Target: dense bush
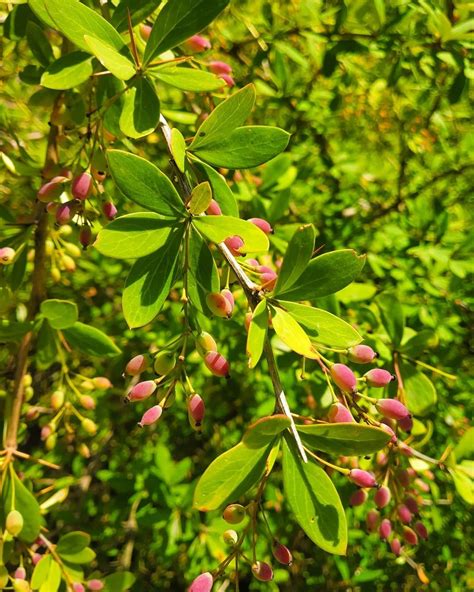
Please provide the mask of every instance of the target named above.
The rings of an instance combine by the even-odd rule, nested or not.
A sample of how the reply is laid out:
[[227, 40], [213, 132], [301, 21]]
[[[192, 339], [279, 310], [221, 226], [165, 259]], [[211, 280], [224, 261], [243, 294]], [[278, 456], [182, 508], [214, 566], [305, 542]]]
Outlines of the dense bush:
[[1, 487], [0, 590], [185, 590], [199, 574], [206, 574], [192, 590], [252, 590], [467, 590], [473, 586], [469, 508], [474, 501], [469, 342], [472, 221], [468, 207], [474, 179], [469, 94], [473, 22], [467, 4], [426, 0], [414, 2], [290, 0], [159, 0], [129, 1], [30, 0], [3, 4], [0, 202], [0, 399], [4, 418]]

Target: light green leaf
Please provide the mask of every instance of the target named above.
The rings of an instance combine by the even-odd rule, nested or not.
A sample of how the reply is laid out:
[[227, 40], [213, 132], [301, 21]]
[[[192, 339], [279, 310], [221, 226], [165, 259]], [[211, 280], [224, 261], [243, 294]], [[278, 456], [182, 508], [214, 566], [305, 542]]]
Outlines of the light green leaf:
[[160, 103], [154, 87], [146, 78], [140, 77], [124, 94], [123, 106], [119, 121], [120, 130], [127, 136], [136, 139], [147, 135], [153, 132], [158, 125], [160, 113]]
[[291, 423], [290, 419], [286, 415], [280, 414], [261, 418], [249, 426], [243, 436], [242, 443], [249, 448], [259, 448], [266, 447], [274, 441], [276, 436], [277, 436], [286, 429], [290, 427]]
[[402, 341], [405, 323], [403, 309], [400, 302], [395, 294], [387, 293], [382, 293], [377, 296], [375, 300], [380, 312], [383, 324], [394, 346], [398, 346]]
[[120, 191], [129, 199], [149, 210], [156, 212], [168, 217], [174, 218], [186, 215], [186, 211], [179, 195], [168, 177], [153, 164], [142, 158], [121, 150], [108, 150], [107, 155], [110, 171], [113, 178]]
[[220, 278], [217, 266], [206, 242], [201, 236], [195, 228], [191, 227], [189, 238], [189, 261], [188, 290], [188, 295], [193, 305], [206, 314], [208, 314], [208, 307], [206, 303], [206, 296], [212, 292], [218, 292], [220, 288]]
[[194, 160], [194, 167], [201, 173], [200, 178], [207, 180], [211, 186], [213, 197], [217, 202], [221, 209], [223, 215], [238, 217], [239, 215], [239, 211], [237, 201], [232, 191], [227, 184], [225, 178], [212, 167], [204, 163]]
[[135, 582], [136, 578], [134, 574], [130, 572], [125, 571], [123, 572], [116, 572], [107, 576], [104, 578], [105, 590], [109, 592], [125, 592], [131, 588]]
[[59, 588], [61, 581], [61, 569], [58, 563], [54, 559], [50, 564], [46, 581], [42, 585], [40, 588], [40, 592], [56, 592]]
[[249, 328], [246, 347], [249, 358], [249, 368], [254, 368], [260, 359], [263, 352], [265, 340], [268, 330], [269, 313], [268, 312], [266, 300], [261, 300], [253, 312]]
[[19, 478], [13, 470], [6, 470], [4, 477], [1, 495], [2, 497], [2, 504], [0, 504], [0, 512], [2, 515], [2, 525], [4, 523], [6, 516], [10, 510], [15, 509], [23, 516], [24, 524], [22, 529], [17, 538], [26, 543], [32, 543], [39, 535], [42, 521], [39, 504], [34, 496]]
[[61, 554], [61, 558], [68, 563], [81, 565], [89, 563], [93, 561], [97, 555], [91, 548], [88, 547], [76, 552], [68, 554], [65, 553]]
[[134, 63], [127, 57], [118, 52], [115, 48], [109, 45], [101, 40], [89, 35], [85, 35], [84, 39], [92, 54], [97, 57], [104, 67], [110, 71], [116, 78], [123, 80], [128, 80], [135, 74], [136, 70]]
[[81, 551], [89, 545], [91, 538], [89, 534], [85, 532], [79, 531], [74, 531], [61, 536], [57, 544], [57, 552], [61, 555], [68, 555], [76, 553]]
[[49, 554], [44, 555], [36, 565], [33, 571], [31, 582], [31, 588], [34, 590], [39, 590], [43, 583], [47, 580], [51, 565], [53, 561], [52, 556]]
[[199, 148], [203, 148], [212, 143], [222, 140], [232, 131], [243, 124], [250, 114], [254, 105], [256, 96], [254, 85], [249, 84], [229, 97], [218, 105], [204, 121], [198, 130], [193, 141], [189, 147], [189, 151], [194, 151]]
[[272, 449], [272, 443], [267, 447], [257, 449], [248, 447], [241, 442], [215, 459], [207, 468], [199, 480], [195, 490], [193, 506], [200, 511], [205, 512], [217, 509], [231, 501], [235, 501], [257, 483], [264, 473], [268, 456]]
[[171, 288], [179, 255], [179, 251], [183, 237], [184, 228], [175, 228], [169, 235], [166, 242], [156, 251], [145, 257], [138, 259], [132, 267], [126, 280], [122, 298], [123, 313], [130, 328], [141, 327], [152, 321], [160, 311], [168, 295]]
[[472, 428], [468, 428], [459, 441], [454, 450], [454, 453], [458, 461], [464, 458], [470, 459], [474, 458], [474, 427], [470, 427]]
[[232, 236], [240, 236], [244, 242], [242, 249], [245, 253], [253, 253], [267, 250], [269, 245], [267, 236], [257, 227], [251, 223], [241, 219], [228, 216], [205, 216], [193, 218], [193, 225], [205, 236], [212, 242], [219, 243]]
[[314, 543], [327, 552], [339, 555], [345, 555], [347, 546], [347, 523], [343, 507], [337, 491], [330, 478], [322, 468], [313, 462], [303, 463], [290, 442], [291, 448], [285, 438], [283, 442], [283, 473], [285, 497], [300, 526]]
[[195, 68], [181, 67], [174, 65], [166, 65], [149, 71], [150, 75], [164, 83], [184, 91], [199, 92], [210, 92], [221, 88], [225, 85], [225, 81], [212, 73]]
[[206, 211], [210, 204], [212, 199], [212, 193], [210, 184], [206, 181], [199, 184], [192, 189], [192, 191], [188, 206], [190, 213], [194, 215], [198, 215]]
[[304, 442], [309, 447], [321, 451], [336, 455], [345, 455], [349, 456], [356, 455], [365, 455], [374, 453], [386, 446], [391, 438], [389, 434], [382, 429], [370, 426], [350, 423], [335, 423], [329, 424], [298, 425], [297, 428]]
[[236, 169], [255, 167], [268, 161], [284, 150], [288, 144], [290, 136], [287, 132], [279, 128], [270, 126], [246, 126], [236, 128], [225, 137], [198, 147], [192, 145], [188, 148], [203, 160], [215, 166]]
[[314, 250], [315, 230], [313, 224], [308, 224], [297, 229], [293, 235], [288, 245], [278, 277], [277, 283], [274, 292], [277, 295], [294, 285], [306, 268], [310, 261]]
[[317, 355], [308, 336], [296, 320], [288, 313], [281, 308], [271, 307], [272, 326], [278, 336], [287, 346], [300, 355], [310, 358], [315, 358]]
[[453, 481], [457, 491], [464, 501], [471, 505], [474, 505], [474, 480], [472, 480], [466, 472], [465, 473], [459, 465], [454, 469], [448, 469], [453, 479]]
[[186, 145], [185, 140], [182, 134], [178, 128], [172, 128], [171, 133], [171, 150], [173, 158], [179, 170], [184, 173], [185, 169], [186, 153]]
[[352, 250], [338, 250], [321, 255], [311, 260], [305, 271], [293, 285], [292, 287], [280, 291], [278, 297], [293, 301], [300, 300], [311, 300], [337, 292], [353, 281], [363, 268], [365, 261], [365, 256], [359, 256]]
[[147, 43], [144, 55], [144, 66], [148, 65], [159, 54], [178, 45], [208, 25], [227, 5], [230, 0], [169, 0], [158, 15]]
[[414, 367], [408, 364], [401, 364], [400, 367], [406, 397], [407, 405], [411, 413], [418, 416], [422, 416], [434, 411], [434, 407], [437, 401], [437, 395], [436, 390], [432, 382], [426, 375], [419, 371]]
[[108, 336], [98, 329], [80, 322], [76, 322], [73, 326], [63, 330], [63, 334], [71, 347], [78, 350], [86, 355], [102, 357], [112, 357], [121, 353], [120, 350]]
[[337, 348], [349, 348], [361, 342], [362, 338], [356, 330], [346, 322], [334, 315], [324, 310], [300, 304], [284, 301], [279, 301], [280, 305], [289, 312], [290, 315], [304, 327], [311, 340], [311, 341]]
[[80, 51], [75, 51], [59, 58], [59, 59], [50, 64], [41, 77], [41, 85], [48, 88], [58, 90], [69, 89], [78, 86], [87, 80], [92, 75], [93, 69], [91, 56], [87, 53]]
[[137, 259], [146, 256], [160, 248], [166, 243], [171, 232], [177, 225], [175, 220], [164, 219], [158, 214], [140, 212], [119, 217], [100, 231], [94, 245], [100, 253], [107, 256], [122, 259]]
[[65, 300], [53, 299], [42, 301], [40, 308], [41, 313], [49, 322], [54, 329], [63, 329], [71, 326], [78, 320], [78, 311], [76, 303]]

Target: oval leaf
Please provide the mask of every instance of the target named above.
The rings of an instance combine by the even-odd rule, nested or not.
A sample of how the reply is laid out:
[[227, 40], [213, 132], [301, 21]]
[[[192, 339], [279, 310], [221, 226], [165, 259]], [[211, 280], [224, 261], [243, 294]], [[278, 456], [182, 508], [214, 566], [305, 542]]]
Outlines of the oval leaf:
[[4, 523], [6, 515], [11, 509], [15, 509], [21, 513], [24, 519], [24, 525], [18, 537], [22, 542], [31, 543], [39, 536], [42, 521], [39, 504], [34, 496], [12, 469], [5, 472], [1, 493], [2, 497], [1, 511], [3, 515], [2, 523]]
[[431, 380], [424, 374], [409, 364], [400, 364], [400, 372], [402, 376], [404, 389], [408, 408], [415, 415], [423, 416], [433, 411], [437, 400], [437, 392]]
[[87, 355], [103, 357], [110, 357], [118, 355], [121, 351], [107, 335], [98, 329], [80, 322], [76, 322], [73, 326], [63, 330], [63, 334], [73, 349], [76, 349]]
[[364, 425], [348, 423], [336, 423], [332, 424], [297, 425], [297, 427], [302, 439], [308, 447], [321, 451], [336, 455], [364, 455], [376, 452], [386, 446], [389, 441], [391, 436], [386, 432], [380, 428]]
[[291, 420], [285, 415], [281, 414], [271, 416], [261, 418], [249, 426], [244, 435], [242, 441], [245, 446], [252, 448], [261, 448], [267, 446], [272, 443], [276, 436], [291, 426]]
[[265, 339], [267, 335], [268, 329], [269, 315], [266, 300], [261, 300], [253, 312], [249, 328], [246, 347], [249, 358], [249, 368], [254, 368], [258, 363], [264, 349]]
[[159, 68], [149, 71], [149, 74], [164, 83], [184, 91], [201, 92], [209, 92], [221, 88], [225, 85], [225, 81], [212, 73], [193, 68], [179, 67], [174, 65]]
[[120, 53], [113, 47], [99, 39], [89, 35], [85, 35], [84, 39], [91, 52], [116, 78], [123, 80], [128, 80], [134, 75], [136, 70], [133, 62], [128, 58]]
[[153, 132], [158, 125], [160, 113], [160, 103], [154, 87], [146, 78], [140, 77], [124, 94], [123, 105], [119, 121], [120, 130], [127, 136], [136, 139], [147, 135]]
[[51, 299], [42, 302], [40, 308], [41, 313], [49, 322], [54, 329], [63, 329], [71, 326], [78, 320], [78, 311], [76, 303], [65, 300]]
[[272, 321], [272, 326], [278, 336], [287, 346], [300, 355], [310, 358], [315, 358], [317, 355], [308, 336], [296, 320], [291, 315], [280, 308], [271, 307]]
[[188, 205], [190, 213], [194, 215], [198, 215], [206, 211], [210, 204], [212, 199], [212, 193], [210, 185], [208, 182], [202, 182], [193, 188], [190, 199]]
[[314, 250], [315, 232], [313, 225], [309, 224], [297, 229], [293, 235], [287, 247], [274, 292], [276, 295], [291, 287], [298, 279], [305, 270], [311, 259]]
[[83, 83], [92, 75], [93, 69], [91, 56], [87, 53], [79, 51], [75, 51], [59, 58], [59, 59], [50, 64], [41, 77], [41, 85], [51, 89], [61, 90], [73, 88]]
[[244, 242], [242, 249], [245, 253], [250, 253], [264, 251], [268, 249], [269, 243], [267, 236], [255, 225], [247, 221], [229, 216], [204, 216], [193, 219], [193, 224], [206, 238], [215, 243], [221, 243], [227, 238], [236, 235], [241, 237]]

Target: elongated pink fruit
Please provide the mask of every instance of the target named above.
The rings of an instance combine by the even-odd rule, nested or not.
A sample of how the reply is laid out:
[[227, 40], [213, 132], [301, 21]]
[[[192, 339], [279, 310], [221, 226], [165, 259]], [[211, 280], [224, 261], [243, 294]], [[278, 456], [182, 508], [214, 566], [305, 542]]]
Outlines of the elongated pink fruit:
[[268, 235], [273, 233], [273, 229], [269, 222], [263, 219], [259, 218], [251, 218], [247, 220], [259, 228], [266, 234]]
[[8, 265], [12, 263], [15, 257], [16, 252], [13, 248], [9, 247], [2, 247], [4, 248], [0, 248], [0, 264], [4, 265]]
[[391, 419], [398, 420], [403, 419], [409, 415], [408, 409], [399, 401], [396, 399], [384, 398], [377, 401], [376, 406], [380, 413], [385, 417]]
[[213, 374], [217, 376], [228, 377], [230, 365], [223, 355], [217, 352], [208, 352], [204, 358], [204, 362], [206, 366]]
[[337, 423], [344, 423], [355, 422], [355, 421], [350, 411], [346, 406], [339, 402], [333, 404], [330, 408], [328, 414], [328, 418], [330, 422]]
[[224, 81], [229, 88], [232, 88], [235, 84], [234, 78], [231, 75], [227, 74], [220, 74], [219, 77], [220, 78]]
[[228, 75], [232, 73], [232, 66], [229, 64], [225, 62], [221, 61], [211, 61], [208, 65], [209, 70], [215, 74], [219, 75], [226, 74]]
[[280, 564], [289, 566], [292, 562], [292, 554], [290, 550], [286, 546], [282, 544], [275, 540], [272, 547], [272, 552], [274, 557]]
[[428, 531], [425, 525], [420, 521], [419, 521], [415, 523], [415, 529], [419, 537], [425, 540], [427, 540], [429, 536]]
[[219, 205], [216, 200], [212, 199], [211, 198], [211, 202], [209, 206], [206, 211], [206, 214], [211, 215], [222, 215], [222, 211]]
[[211, 592], [213, 584], [213, 577], [210, 572], [206, 572], [201, 574], [195, 578], [188, 589], [188, 592]]
[[408, 544], [412, 545], [416, 545], [418, 542], [418, 537], [414, 530], [409, 527], [405, 526], [403, 528], [403, 535], [404, 539]]
[[356, 489], [358, 490], [354, 491], [349, 500], [349, 505], [352, 507], [363, 505], [366, 501], [368, 497], [368, 495], [366, 491], [362, 489]]
[[412, 431], [413, 427], [413, 419], [411, 415], [407, 415], [407, 416], [399, 420], [398, 421], [398, 425], [404, 432], [409, 433]]
[[374, 509], [370, 509], [372, 510], [369, 510], [366, 516], [366, 525], [369, 532], [373, 532], [376, 530], [380, 515], [378, 511]]
[[386, 507], [389, 503], [391, 498], [391, 493], [389, 488], [385, 486], [381, 486], [376, 492], [374, 496], [374, 501], [379, 509]]
[[90, 173], [84, 172], [74, 178], [72, 182], [71, 189], [72, 194], [74, 198], [82, 201], [86, 200], [90, 193], [92, 189], [92, 177]]
[[197, 428], [201, 425], [205, 415], [205, 405], [203, 400], [200, 395], [194, 393], [188, 401], [187, 408], [188, 406], [188, 412], [190, 416], [194, 421]]
[[207, 305], [212, 313], [216, 316], [224, 318], [230, 318], [232, 314], [233, 310], [233, 306], [227, 296], [221, 292], [211, 292], [206, 297], [206, 301]]
[[349, 367], [345, 365], [340, 363], [336, 363], [331, 366], [330, 371], [332, 377], [337, 386], [344, 392], [352, 393], [356, 391], [357, 381], [356, 377], [352, 371]]
[[208, 39], [200, 35], [193, 35], [184, 42], [185, 47], [188, 49], [195, 52], [199, 52], [204, 51], [211, 48], [211, 44]]
[[244, 240], [239, 236], [235, 235], [227, 238], [224, 242], [233, 255], [237, 257], [243, 255], [242, 248], [244, 245]]
[[267, 562], [256, 561], [252, 566], [252, 572], [255, 578], [260, 581], [265, 582], [273, 580], [273, 571], [271, 566]]
[[376, 487], [377, 484], [375, 478], [372, 474], [367, 471], [359, 469], [352, 469], [349, 474], [348, 477], [351, 481], [360, 487], [367, 488]]
[[357, 345], [348, 349], [348, 352], [347, 352], [349, 360], [355, 363], [362, 364], [370, 363], [379, 356], [370, 346], [366, 345]]
[[390, 520], [386, 519], [383, 519], [379, 527], [379, 534], [381, 539], [383, 540], [387, 540], [392, 532], [392, 528]]
[[102, 211], [105, 216], [108, 220], [113, 220], [117, 214], [118, 211], [115, 205], [110, 201], [106, 202], [102, 205]]
[[396, 377], [386, 370], [379, 368], [375, 368], [368, 371], [364, 376], [369, 386], [382, 388], [389, 384]]
[[412, 514], [406, 505], [402, 504], [400, 505], [399, 505], [397, 509], [397, 513], [401, 522], [405, 524], [409, 524], [411, 522], [412, 518]]
[[151, 425], [157, 422], [161, 416], [163, 411], [162, 407], [159, 405], [155, 405], [146, 411], [143, 415], [138, 425], [141, 427]]
[[397, 556], [399, 556], [401, 551], [401, 544], [399, 540], [400, 539], [394, 538], [390, 543], [390, 547], [392, 552]]
[[70, 180], [66, 177], [62, 176], [57, 176], [52, 179], [46, 183], [41, 186], [37, 193], [37, 197], [39, 201], [46, 203], [56, 199], [60, 196], [64, 189], [63, 184]]
[[146, 399], [154, 393], [157, 387], [156, 383], [152, 379], [147, 381], [139, 382], [134, 386], [128, 394], [127, 397], [129, 401], [140, 401]]
[[148, 359], [143, 355], [140, 354], [135, 356], [128, 362], [126, 366], [125, 371], [128, 375], [135, 376], [147, 369], [148, 365]]

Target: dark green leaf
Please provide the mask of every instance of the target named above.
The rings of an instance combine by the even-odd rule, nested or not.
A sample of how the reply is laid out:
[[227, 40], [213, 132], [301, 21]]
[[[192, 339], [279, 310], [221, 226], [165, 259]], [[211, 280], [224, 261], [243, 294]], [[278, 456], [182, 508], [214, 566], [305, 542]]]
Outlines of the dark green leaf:
[[403, 309], [396, 295], [389, 293], [382, 293], [377, 296], [375, 300], [380, 311], [382, 322], [394, 346], [398, 347], [402, 341], [405, 323]]
[[24, 521], [24, 525], [18, 537], [22, 542], [31, 543], [39, 536], [42, 521], [39, 504], [34, 496], [25, 486], [12, 469], [5, 472], [2, 489], [2, 502], [1, 511], [3, 515], [2, 520], [3, 525], [6, 516], [10, 510], [15, 509], [23, 516]]
[[430, 329], [426, 329], [421, 331], [412, 337], [401, 346], [400, 351], [411, 357], [416, 357], [424, 351], [437, 346], [439, 341], [438, 337], [434, 331]]
[[128, 11], [129, 9], [132, 25], [135, 26], [144, 20], [153, 13], [156, 9], [161, 4], [161, 0], [140, 0], [140, 3], [135, 0], [121, 0], [117, 7], [115, 9], [111, 21], [112, 25], [120, 32], [122, 33], [128, 30]]
[[53, 364], [56, 360], [58, 353], [58, 349], [56, 339], [56, 331], [52, 329], [52, 328], [48, 321], [44, 320], [42, 323], [38, 332], [37, 341], [37, 348], [36, 361], [39, 368], [44, 370]]
[[42, 29], [34, 22], [29, 20], [26, 29], [26, 35], [29, 46], [33, 54], [42, 66], [47, 67], [54, 58], [51, 46]]
[[274, 441], [275, 437], [286, 429], [290, 427], [291, 423], [290, 419], [286, 415], [280, 414], [261, 418], [249, 426], [243, 436], [242, 443], [249, 448], [259, 448], [266, 447]]
[[195, 161], [194, 166], [200, 174], [200, 178], [206, 179], [210, 184], [212, 189], [213, 197], [221, 208], [222, 214], [235, 217], [239, 217], [239, 211], [237, 201], [232, 191], [227, 184], [225, 178], [212, 167], [202, 162]]
[[80, 51], [75, 51], [59, 58], [59, 59], [50, 64], [41, 77], [41, 84], [47, 88], [60, 90], [72, 88], [79, 85], [87, 80], [93, 72], [91, 56], [87, 53]]
[[206, 243], [196, 229], [191, 228], [189, 236], [189, 257], [188, 294], [193, 306], [197, 307], [203, 313], [208, 314], [208, 307], [206, 303], [206, 296], [212, 292], [218, 292], [220, 287], [220, 279], [217, 267], [211, 252]]
[[230, 0], [169, 0], [157, 17], [145, 49], [144, 64], [146, 65], [161, 53], [178, 45], [208, 25], [227, 5]]
[[314, 543], [327, 552], [344, 556], [347, 546], [347, 525], [344, 510], [337, 491], [330, 478], [320, 466], [311, 461], [303, 463], [296, 452], [290, 447], [285, 438], [283, 442], [283, 473], [285, 497], [300, 526]]
[[309, 447], [321, 451], [336, 455], [348, 455], [346, 456], [371, 454], [385, 447], [390, 439], [390, 435], [382, 429], [370, 426], [348, 423], [336, 423], [330, 424], [297, 425], [297, 428], [304, 442]]
[[292, 287], [302, 274], [311, 260], [314, 248], [315, 232], [313, 225], [310, 224], [299, 227], [293, 235], [288, 245], [278, 277], [277, 283], [274, 291], [275, 295], [285, 291]]
[[131, 588], [135, 582], [136, 578], [134, 574], [130, 572], [124, 571], [126, 572], [116, 572], [105, 577], [104, 579], [105, 587], [106, 591], [111, 592], [125, 592]]
[[158, 124], [160, 113], [160, 103], [154, 87], [147, 79], [142, 77], [137, 80], [132, 87], [127, 90], [124, 95], [123, 105], [119, 123], [121, 131], [127, 136], [133, 138], [140, 138], [153, 132]]
[[83, 565], [91, 562], [95, 559], [96, 555], [94, 551], [91, 548], [87, 547], [82, 550], [67, 554], [68, 553], [62, 553], [61, 558], [65, 561], [69, 563]]
[[87, 547], [90, 543], [91, 538], [89, 534], [85, 532], [79, 531], [74, 531], [61, 536], [57, 544], [57, 552], [61, 555], [68, 555], [76, 553], [82, 550]]
[[78, 311], [76, 303], [65, 300], [51, 299], [49, 300], [45, 300], [41, 303], [40, 310], [42, 314], [49, 322], [54, 329], [63, 329], [71, 326], [78, 320]]
[[28, 331], [32, 329], [33, 324], [29, 322], [16, 322], [4, 320], [0, 322], [0, 343], [5, 343], [20, 340]]
[[292, 301], [299, 300], [311, 300], [337, 292], [352, 282], [358, 275], [364, 266], [365, 260], [365, 256], [358, 256], [353, 250], [339, 250], [320, 255], [311, 261], [304, 272], [294, 284], [291, 288], [279, 291], [279, 297]]
[[77, 350], [86, 355], [104, 357], [112, 357], [119, 354], [120, 350], [108, 336], [98, 329], [80, 322], [76, 322], [72, 327], [63, 330], [63, 334], [72, 348]]
[[407, 405], [409, 409], [413, 414], [422, 416], [434, 411], [437, 400], [437, 395], [435, 387], [429, 378], [410, 364], [402, 363], [400, 366], [400, 372], [402, 376]]

